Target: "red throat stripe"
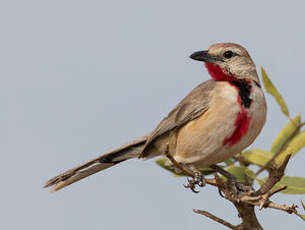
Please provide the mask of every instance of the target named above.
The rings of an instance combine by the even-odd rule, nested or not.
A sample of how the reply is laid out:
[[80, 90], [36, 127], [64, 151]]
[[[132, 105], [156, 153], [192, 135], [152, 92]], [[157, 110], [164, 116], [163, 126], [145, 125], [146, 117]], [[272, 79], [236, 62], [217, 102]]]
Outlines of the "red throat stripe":
[[[237, 103], [238, 103], [240, 107], [240, 111], [237, 115], [235, 122], [235, 129], [232, 135], [231, 136], [224, 139], [223, 144], [226, 145], [232, 146], [241, 140], [243, 136], [247, 133], [249, 126], [250, 122], [250, 118], [247, 111], [242, 104], [240, 96], [238, 96], [237, 99]], [[205, 65], [208, 71], [212, 78], [216, 81], [239, 81], [235, 76], [224, 72], [218, 65], [211, 63], [206, 62]], [[239, 93], [239, 88], [233, 84], [231, 84]]]
[[224, 72], [218, 65], [211, 63], [206, 62], [205, 65], [208, 71], [212, 78], [216, 81], [228, 81], [237, 80], [234, 75], [229, 74]]

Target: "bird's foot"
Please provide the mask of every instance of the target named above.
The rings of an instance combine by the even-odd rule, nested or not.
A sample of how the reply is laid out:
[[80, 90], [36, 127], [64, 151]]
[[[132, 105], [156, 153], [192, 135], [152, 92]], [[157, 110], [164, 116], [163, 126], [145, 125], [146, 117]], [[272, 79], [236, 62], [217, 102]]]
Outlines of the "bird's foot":
[[197, 170], [194, 166], [182, 164], [177, 162], [172, 155], [171, 156], [167, 150], [166, 153], [165, 153], [167, 157], [172, 163], [176, 170], [178, 170], [186, 175], [190, 176], [193, 178], [191, 179], [186, 179], [188, 180], [188, 184], [183, 186], [186, 188], [190, 188], [194, 193], [198, 193], [199, 191], [196, 190], [196, 186], [197, 184], [200, 188], [201, 187], [205, 186], [205, 181], [203, 176], [201, 172]]
[[194, 173], [194, 177], [191, 179], [188, 178], [187, 181], [188, 179], [188, 184], [183, 186], [186, 188], [190, 188], [194, 193], [198, 193], [200, 192], [196, 190], [196, 185], [198, 185], [200, 187], [204, 187], [205, 185], [205, 181], [204, 176], [200, 173], [202, 172], [196, 171]]
[[254, 191], [253, 187], [248, 183], [245, 184], [239, 181], [238, 180], [235, 176], [222, 168], [216, 165], [209, 166], [227, 178], [226, 184], [230, 189], [231, 192], [233, 196], [237, 197], [241, 194], [247, 193], [247, 194], [251, 195]]

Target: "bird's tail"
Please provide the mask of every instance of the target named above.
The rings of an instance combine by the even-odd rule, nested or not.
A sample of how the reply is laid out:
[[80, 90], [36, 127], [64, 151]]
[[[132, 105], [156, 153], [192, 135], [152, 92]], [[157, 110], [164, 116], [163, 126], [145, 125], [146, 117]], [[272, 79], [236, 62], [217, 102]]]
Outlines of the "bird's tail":
[[124, 161], [130, 159], [138, 157], [142, 151], [144, 146], [147, 139], [146, 137], [142, 137], [130, 143], [112, 151], [89, 161], [77, 167], [71, 169], [65, 172], [54, 177], [47, 181], [44, 187], [48, 187], [53, 186], [50, 192], [54, 192], [63, 188], [73, 183], [89, 176], [102, 170], [106, 169]]

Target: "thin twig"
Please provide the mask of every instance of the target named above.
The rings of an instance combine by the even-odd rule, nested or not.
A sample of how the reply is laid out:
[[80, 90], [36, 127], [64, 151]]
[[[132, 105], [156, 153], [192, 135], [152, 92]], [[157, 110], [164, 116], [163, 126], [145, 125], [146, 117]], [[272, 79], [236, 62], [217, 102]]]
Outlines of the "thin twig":
[[225, 226], [231, 229], [236, 230], [237, 230], [241, 229], [237, 226], [235, 226], [224, 220], [206, 211], [195, 209], [193, 211], [198, 214], [204, 215], [205, 216]]
[[270, 204], [270, 202], [269, 198], [275, 194], [284, 190], [287, 189], [287, 186], [284, 186], [280, 188], [274, 190], [270, 189], [267, 193], [260, 196], [262, 198], [258, 201], [260, 202], [259, 206], [259, 210], [262, 210], [262, 208], [266, 207], [269, 202]]
[[287, 155], [284, 161], [281, 165], [271, 169], [269, 176], [265, 183], [263, 184], [259, 190], [255, 192], [255, 195], [265, 194], [272, 189], [273, 186], [278, 182], [279, 182], [284, 175], [285, 170], [291, 156], [292, 155]]
[[295, 209], [299, 207], [298, 206], [293, 204], [291, 205], [281, 204], [277, 204], [270, 201], [267, 205], [266, 208], [270, 208], [284, 211], [290, 214], [295, 213], [293, 214], [298, 214], [297, 210]]
[[285, 185], [285, 186], [279, 188], [272, 191], [270, 191], [269, 196], [270, 197], [274, 195], [275, 194], [287, 189], [289, 187]]

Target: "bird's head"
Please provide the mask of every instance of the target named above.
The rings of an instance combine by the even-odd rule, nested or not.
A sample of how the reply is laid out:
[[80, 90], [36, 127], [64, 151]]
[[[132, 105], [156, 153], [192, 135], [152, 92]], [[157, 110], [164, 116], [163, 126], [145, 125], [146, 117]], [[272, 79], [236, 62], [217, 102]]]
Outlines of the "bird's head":
[[214, 80], [219, 81], [232, 81], [253, 80], [259, 84], [259, 79], [256, 71], [256, 67], [246, 49], [241, 46], [237, 44], [231, 43], [218, 43], [210, 46], [208, 50], [196, 52], [189, 57], [195, 60], [203, 61], [208, 71]]

